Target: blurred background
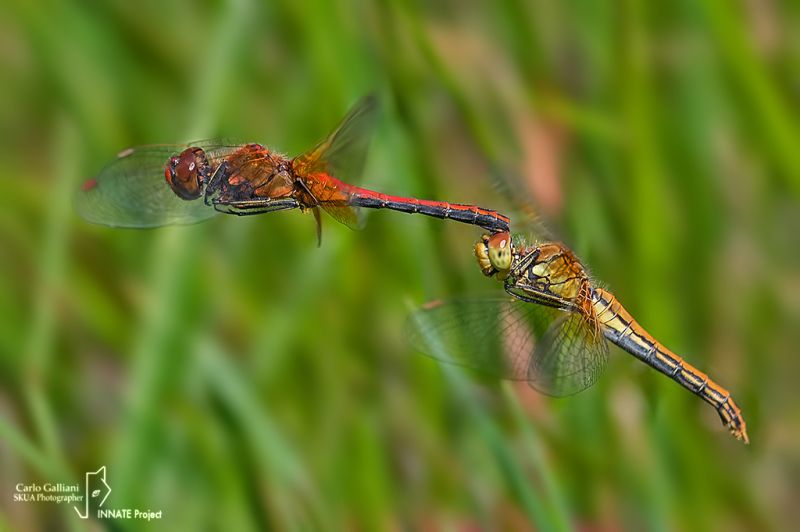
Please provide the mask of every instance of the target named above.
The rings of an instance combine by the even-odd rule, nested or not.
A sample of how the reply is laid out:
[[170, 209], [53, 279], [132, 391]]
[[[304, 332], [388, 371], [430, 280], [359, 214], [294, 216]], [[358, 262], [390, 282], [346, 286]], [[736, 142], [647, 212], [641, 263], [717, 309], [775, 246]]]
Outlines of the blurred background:
[[[592, 2], [360, 1], [71, 2], [7, 0], [0, 4], [0, 403], [0, 529], [138, 529], [145, 521], [78, 519], [70, 505], [13, 502], [17, 483], [83, 483], [84, 473], [105, 465], [112, 492], [104, 507], [163, 510], [151, 529], [558, 530], [756, 530], [792, 528], [800, 518], [800, 404], [798, 394], [800, 320], [800, 39], [800, 9], [772, 0], [676, 2], [657, 6], [634, 0], [612, 7]], [[510, 213], [513, 205], [492, 187], [498, 176], [514, 180], [554, 234], [570, 245], [652, 334], [733, 392], [748, 424], [751, 446], [733, 440], [708, 404], [616, 349], [606, 374], [596, 386], [567, 400], [542, 397], [523, 384], [497, 382], [437, 364], [408, 347], [402, 330], [409, 311], [426, 300], [497, 288], [475, 265], [471, 247], [481, 232], [469, 226], [385, 211], [371, 213], [365, 230], [355, 233], [325, 217], [322, 247], [317, 249], [313, 218], [296, 210], [249, 218], [222, 216], [195, 226], [145, 230], [113, 229], [85, 224], [71, 209], [72, 192], [128, 145], [228, 136], [264, 143], [291, 155], [305, 151], [328, 133], [353, 102], [374, 90], [384, 107], [362, 184], [388, 193], [472, 203]]]

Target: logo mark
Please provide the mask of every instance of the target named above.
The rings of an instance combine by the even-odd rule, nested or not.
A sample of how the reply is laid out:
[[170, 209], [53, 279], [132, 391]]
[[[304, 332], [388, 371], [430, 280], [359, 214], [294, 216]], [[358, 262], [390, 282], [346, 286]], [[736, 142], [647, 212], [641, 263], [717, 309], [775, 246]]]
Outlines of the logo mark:
[[85, 507], [83, 515], [80, 511], [77, 506], [73, 506], [76, 512], [81, 519], [88, 519], [89, 515], [89, 506], [90, 500], [95, 500], [99, 499], [98, 507], [102, 507], [112, 490], [106, 481], [106, 467], [104, 465], [95, 472], [87, 472], [85, 475], [85, 492], [87, 495], [85, 498]]

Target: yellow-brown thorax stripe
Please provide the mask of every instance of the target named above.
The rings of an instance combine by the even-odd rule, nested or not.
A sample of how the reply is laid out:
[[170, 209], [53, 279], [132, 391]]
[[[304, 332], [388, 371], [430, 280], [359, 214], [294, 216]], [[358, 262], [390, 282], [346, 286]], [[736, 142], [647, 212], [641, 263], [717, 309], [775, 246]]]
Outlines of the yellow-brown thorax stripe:
[[591, 285], [585, 270], [580, 262], [570, 249], [559, 243], [548, 243], [521, 250], [521, 259], [513, 266], [511, 274], [514, 287], [523, 291], [546, 304], [566, 308], [570, 306], [589, 311]]

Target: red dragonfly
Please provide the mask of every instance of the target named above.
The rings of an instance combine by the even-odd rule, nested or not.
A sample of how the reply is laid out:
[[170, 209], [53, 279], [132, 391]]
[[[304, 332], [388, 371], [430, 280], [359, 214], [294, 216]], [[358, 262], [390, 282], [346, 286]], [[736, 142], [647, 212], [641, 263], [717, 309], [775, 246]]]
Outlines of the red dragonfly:
[[152, 145], [126, 149], [96, 177], [85, 182], [77, 194], [76, 210], [89, 222], [118, 227], [151, 227], [199, 222], [220, 212], [239, 215], [250, 215], [289, 209], [311, 210], [317, 223], [318, 240], [321, 236], [320, 207], [338, 221], [352, 228], [362, 227], [362, 217], [359, 208], [389, 209], [409, 213], [417, 213], [479, 226], [491, 232], [508, 231], [509, 218], [495, 211], [474, 206], [387, 195], [350, 184], [340, 180], [357, 178], [361, 172], [369, 140], [376, 121], [376, 98], [369, 96], [358, 102], [329, 136], [310, 151], [290, 159], [260, 144], [233, 144], [216, 140], [195, 142], [183, 145]]

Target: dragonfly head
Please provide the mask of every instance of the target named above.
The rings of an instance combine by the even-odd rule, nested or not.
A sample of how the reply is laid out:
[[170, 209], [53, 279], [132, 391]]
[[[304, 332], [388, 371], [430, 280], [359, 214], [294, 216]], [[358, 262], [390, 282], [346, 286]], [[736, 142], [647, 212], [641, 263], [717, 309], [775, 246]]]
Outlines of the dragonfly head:
[[171, 157], [165, 169], [165, 179], [175, 194], [185, 200], [193, 200], [201, 197], [205, 180], [208, 174], [209, 166], [204, 150], [198, 147], [189, 147], [176, 156]]
[[511, 268], [513, 255], [513, 245], [509, 232], [499, 232], [492, 235], [483, 235], [482, 239], [475, 246], [475, 254], [481, 269], [486, 276], [496, 275], [499, 280], [505, 280], [508, 276]]

